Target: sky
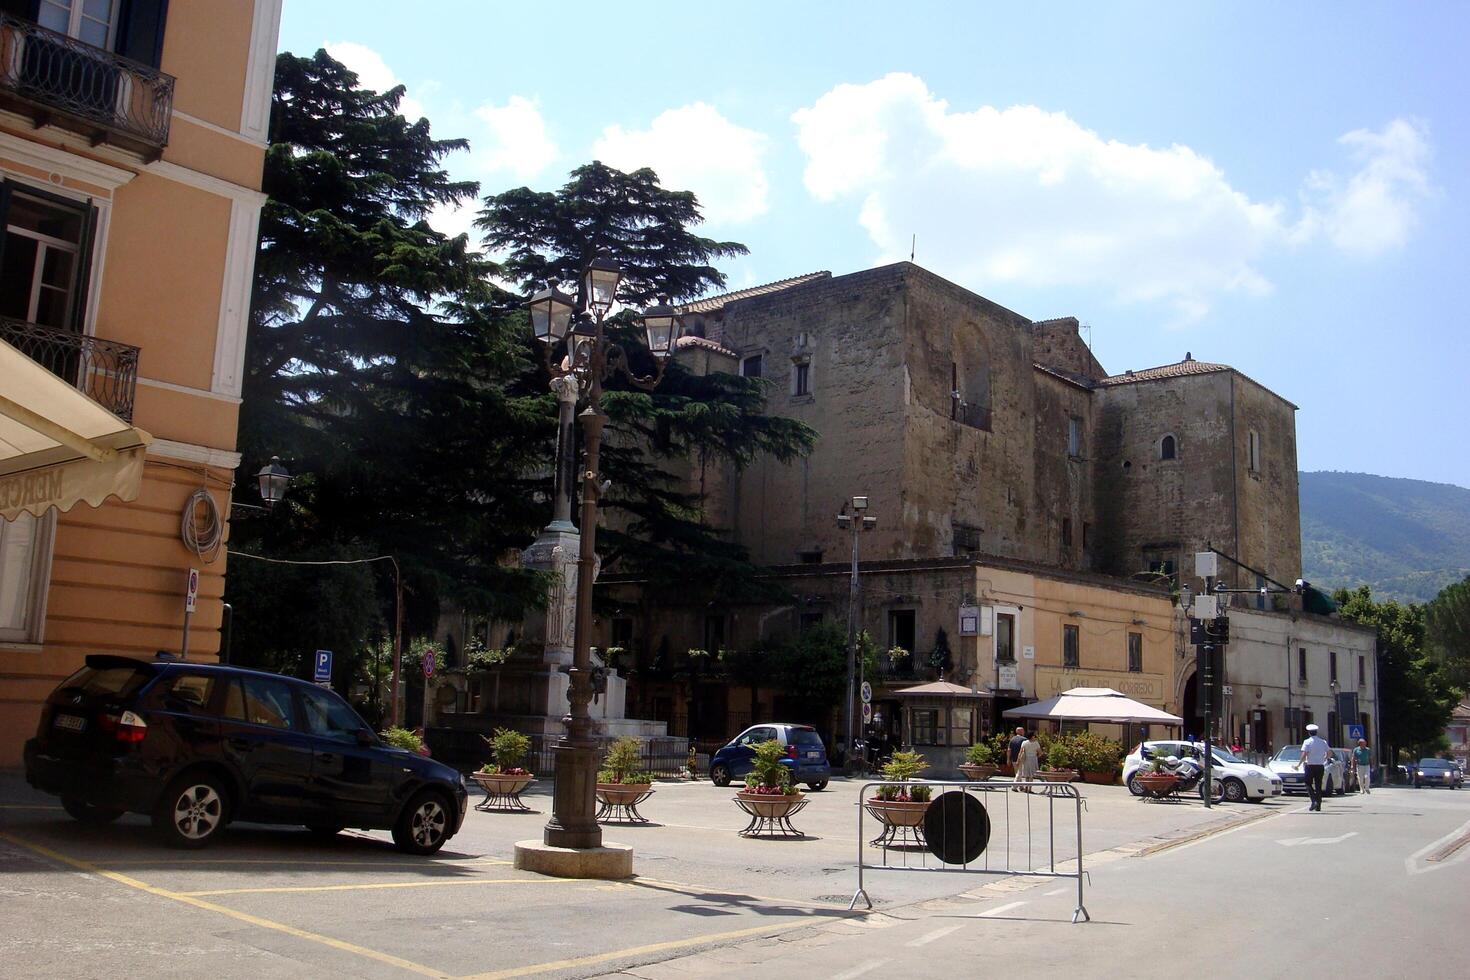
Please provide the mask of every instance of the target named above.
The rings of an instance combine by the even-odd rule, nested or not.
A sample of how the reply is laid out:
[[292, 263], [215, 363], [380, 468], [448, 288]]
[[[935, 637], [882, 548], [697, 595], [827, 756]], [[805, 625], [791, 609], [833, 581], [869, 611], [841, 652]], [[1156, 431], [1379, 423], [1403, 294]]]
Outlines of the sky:
[[[501, 3], [490, 0], [286, 0], [280, 49], [306, 55], [324, 47], [375, 89], [405, 84], [404, 114], [429, 117], [435, 136], [468, 138], [472, 148], [445, 160], [454, 177], [480, 181], [482, 193], [559, 187], [573, 168], [594, 158], [626, 170], [651, 165], [667, 187], [695, 192], [703, 207], [702, 235], [745, 243], [751, 254], [722, 264], [730, 290], [822, 269], [840, 275], [907, 258], [1030, 319], [1078, 316], [1101, 364], [1114, 374], [1194, 357], [1229, 364], [1298, 405], [1298, 467], [1366, 472], [1470, 486], [1470, 345], [1466, 309], [1470, 247], [1470, 3], [980, 3], [756, 2]], [[468, 231], [471, 213], [437, 213], [441, 231]]]

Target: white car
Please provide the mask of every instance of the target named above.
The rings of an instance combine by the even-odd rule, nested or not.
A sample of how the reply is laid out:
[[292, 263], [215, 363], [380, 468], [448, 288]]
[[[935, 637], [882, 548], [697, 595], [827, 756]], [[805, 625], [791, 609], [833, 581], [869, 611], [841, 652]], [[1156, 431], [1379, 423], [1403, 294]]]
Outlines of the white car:
[[[1308, 794], [1305, 768], [1297, 768], [1301, 757], [1301, 747], [1297, 745], [1287, 745], [1278, 750], [1268, 763], [1269, 769], [1282, 780], [1286, 792], [1290, 794]], [[1323, 795], [1342, 795], [1346, 792], [1347, 780], [1344, 765], [1335, 751], [1324, 770]]]
[[[1260, 801], [1282, 795], [1285, 789], [1283, 780], [1267, 769], [1246, 762], [1235, 756], [1224, 746], [1212, 745], [1213, 778], [1220, 783], [1224, 798], [1227, 802]], [[1142, 742], [1125, 758], [1123, 774], [1125, 784], [1133, 795], [1140, 796], [1143, 790], [1135, 784], [1133, 777], [1146, 764], [1141, 752], [1145, 746], [1151, 754], [1182, 756], [1188, 748], [1195, 757], [1203, 755], [1204, 743], [1167, 740]]]

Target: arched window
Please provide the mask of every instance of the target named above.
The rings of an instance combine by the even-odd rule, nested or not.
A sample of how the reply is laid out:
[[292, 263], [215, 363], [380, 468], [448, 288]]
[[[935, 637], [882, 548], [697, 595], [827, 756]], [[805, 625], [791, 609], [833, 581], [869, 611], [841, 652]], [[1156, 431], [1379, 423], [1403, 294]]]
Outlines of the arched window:
[[1176, 458], [1176, 441], [1174, 435], [1166, 435], [1161, 439], [1160, 450], [1160, 456], [1161, 460], [1172, 460]]

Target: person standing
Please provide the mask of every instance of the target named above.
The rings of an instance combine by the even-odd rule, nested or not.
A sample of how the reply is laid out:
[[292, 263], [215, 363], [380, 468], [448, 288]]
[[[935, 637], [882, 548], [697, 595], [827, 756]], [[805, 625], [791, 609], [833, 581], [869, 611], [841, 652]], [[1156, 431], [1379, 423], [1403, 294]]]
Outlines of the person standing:
[[1027, 735], [1023, 731], [1021, 744], [1017, 754], [1015, 781], [1021, 782], [1034, 780], [1039, 769], [1039, 743], [1033, 738]]
[[1323, 793], [1323, 780], [1325, 769], [1331, 757], [1331, 750], [1327, 742], [1318, 735], [1318, 725], [1309, 723], [1305, 729], [1308, 737], [1301, 746], [1301, 755], [1295, 766], [1299, 769], [1305, 766], [1306, 780], [1311, 803], [1309, 810], [1320, 812]]
[[1360, 738], [1357, 745], [1353, 751], [1353, 757], [1360, 793], [1371, 794], [1371, 750], [1367, 744], [1366, 739]]
[[1009, 741], [1007, 751], [1007, 761], [1012, 768], [1013, 772], [1017, 769], [1019, 753], [1022, 745], [1026, 740], [1025, 731], [1024, 727], [1017, 727], [1012, 738]]

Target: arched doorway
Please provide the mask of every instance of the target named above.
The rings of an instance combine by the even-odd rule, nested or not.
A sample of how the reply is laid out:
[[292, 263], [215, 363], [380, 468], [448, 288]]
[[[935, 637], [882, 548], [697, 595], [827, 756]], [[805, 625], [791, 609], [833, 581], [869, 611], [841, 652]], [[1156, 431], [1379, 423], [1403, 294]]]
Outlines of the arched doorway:
[[1203, 739], [1205, 727], [1203, 716], [1199, 711], [1197, 673], [1191, 672], [1184, 685], [1178, 714], [1184, 719], [1184, 730], [1181, 734], [1192, 739]]

